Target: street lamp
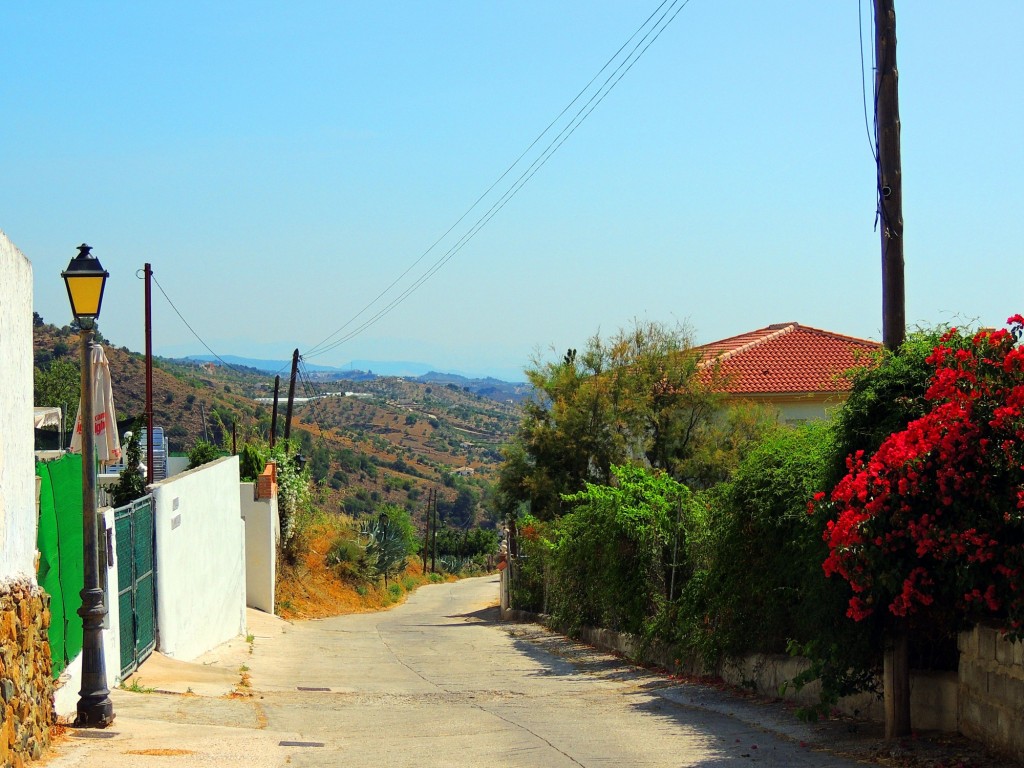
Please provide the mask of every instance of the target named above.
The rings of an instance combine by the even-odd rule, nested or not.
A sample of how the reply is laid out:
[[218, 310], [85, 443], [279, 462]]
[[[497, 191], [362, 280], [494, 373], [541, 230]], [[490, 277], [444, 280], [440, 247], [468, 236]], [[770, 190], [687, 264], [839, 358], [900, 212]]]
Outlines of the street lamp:
[[99, 314], [106, 280], [109, 275], [90, 253], [90, 246], [83, 244], [62, 275], [66, 284], [73, 315], [79, 323], [81, 344], [81, 392], [80, 419], [83, 466], [83, 563], [84, 586], [81, 592], [82, 603], [78, 613], [83, 621], [82, 681], [75, 725], [81, 727], [106, 727], [114, 720], [114, 712], [107, 685], [102, 635], [102, 628], [107, 612], [99, 578], [99, 545], [96, 482], [94, 416], [93, 411], [93, 378], [91, 368], [91, 351], [94, 344], [95, 321]]
[[67, 289], [74, 316], [81, 326], [92, 329], [99, 314], [106, 280], [110, 276], [91, 253], [91, 247], [85, 244], [78, 246], [79, 254], [71, 260], [66, 270], [62, 273]]

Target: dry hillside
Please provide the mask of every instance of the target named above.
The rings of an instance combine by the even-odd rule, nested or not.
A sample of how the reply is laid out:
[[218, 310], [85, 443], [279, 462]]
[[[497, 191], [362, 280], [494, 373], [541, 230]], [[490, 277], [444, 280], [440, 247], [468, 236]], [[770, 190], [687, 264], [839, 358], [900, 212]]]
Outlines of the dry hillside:
[[[320, 489], [318, 504], [327, 512], [345, 510], [358, 517], [383, 501], [401, 504], [421, 516], [429, 487], [438, 487], [442, 502], [454, 503], [461, 492], [474, 500], [477, 519], [484, 514], [491, 481], [500, 460], [500, 446], [513, 435], [519, 419], [519, 407], [477, 396], [454, 384], [427, 384], [390, 377], [364, 381], [304, 382], [296, 396], [316, 398], [295, 406], [292, 428]], [[158, 359], [154, 366], [154, 422], [165, 429], [172, 451], [186, 451], [201, 437], [230, 449], [233, 424], [239, 444], [251, 438], [268, 439], [273, 406], [256, 402], [256, 398], [271, 396], [274, 376], [251, 369], [236, 369], [218, 365]], [[145, 412], [145, 367], [143, 355], [105, 341], [121, 430]], [[36, 367], [45, 371], [57, 360], [78, 365], [78, 336], [71, 329], [48, 325], [37, 319], [35, 331]], [[283, 431], [287, 382], [283, 382], [278, 420], [279, 436]]]

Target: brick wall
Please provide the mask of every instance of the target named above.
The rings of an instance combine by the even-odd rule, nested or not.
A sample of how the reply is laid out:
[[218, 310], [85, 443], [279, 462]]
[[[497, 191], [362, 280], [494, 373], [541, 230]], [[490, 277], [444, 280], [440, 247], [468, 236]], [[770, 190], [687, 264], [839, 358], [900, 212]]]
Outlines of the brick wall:
[[12, 768], [22, 768], [28, 760], [39, 758], [49, 742], [50, 730], [55, 721], [50, 651], [47, 634], [50, 619], [49, 596], [38, 587], [26, 581], [0, 585], [0, 765]]
[[1008, 642], [997, 630], [981, 626], [960, 634], [960, 665], [959, 718], [960, 730], [963, 734], [1008, 753], [1019, 759], [1024, 759], [1024, 642]]
[[265, 500], [275, 498], [277, 494], [276, 463], [271, 462], [267, 464], [264, 470], [256, 480], [256, 489], [255, 498], [258, 500]]

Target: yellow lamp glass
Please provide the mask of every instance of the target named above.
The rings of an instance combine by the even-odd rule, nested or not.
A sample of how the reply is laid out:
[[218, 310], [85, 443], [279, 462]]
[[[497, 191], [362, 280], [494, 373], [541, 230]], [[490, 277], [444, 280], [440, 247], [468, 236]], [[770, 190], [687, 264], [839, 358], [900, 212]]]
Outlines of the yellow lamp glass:
[[105, 279], [101, 276], [76, 276], [65, 278], [73, 312], [76, 318], [87, 317], [95, 317], [99, 315]]
[[78, 321], [91, 320], [99, 316], [106, 279], [110, 276], [102, 267], [97, 259], [90, 254], [90, 247], [84, 244], [79, 247], [79, 255], [73, 258], [62, 275], [65, 281], [73, 314]]

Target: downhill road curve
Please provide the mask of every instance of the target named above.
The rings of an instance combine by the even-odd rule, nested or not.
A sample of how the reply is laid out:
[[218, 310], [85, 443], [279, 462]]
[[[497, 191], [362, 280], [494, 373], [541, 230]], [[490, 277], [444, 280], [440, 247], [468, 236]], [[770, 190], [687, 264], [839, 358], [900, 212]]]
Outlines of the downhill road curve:
[[[820, 730], [798, 723], [789, 712], [639, 669], [530, 624], [504, 624], [497, 622], [497, 578], [487, 577], [422, 588], [394, 610], [291, 624], [274, 620], [260, 623], [250, 650], [206, 662], [248, 675], [251, 695], [214, 696], [114, 691], [117, 719], [108, 732], [77, 732], [58, 746], [47, 768], [130, 768], [134, 766], [385, 766], [392, 768], [439, 766], [506, 766], [546, 768], [616, 766], [849, 766], [858, 764], [805, 746], [823, 738]], [[140, 686], [147, 685], [144, 667]]]

